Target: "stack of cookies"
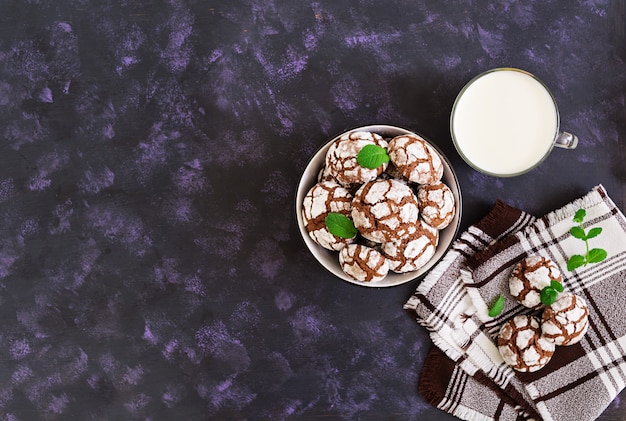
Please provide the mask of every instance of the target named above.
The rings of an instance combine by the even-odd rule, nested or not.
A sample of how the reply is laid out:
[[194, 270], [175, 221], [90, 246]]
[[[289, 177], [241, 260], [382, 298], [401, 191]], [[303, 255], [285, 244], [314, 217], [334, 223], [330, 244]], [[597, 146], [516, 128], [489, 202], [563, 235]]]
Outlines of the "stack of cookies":
[[[439, 231], [446, 228], [455, 217], [455, 199], [449, 187], [441, 181], [444, 169], [442, 156], [425, 140], [414, 134], [406, 134], [387, 139], [376, 133], [364, 131], [353, 131], [339, 137], [330, 145], [316, 183], [308, 192], [303, 201], [302, 214], [305, 227], [311, 239], [324, 248], [339, 252], [338, 257], [342, 270], [353, 279], [364, 282], [375, 282], [384, 279], [389, 272], [402, 273], [414, 271], [424, 266], [434, 256], [439, 238]], [[327, 217], [331, 214], [341, 214], [354, 229], [340, 235], [329, 229]], [[370, 144], [386, 157], [377, 166], [363, 165], [360, 154]]]
[[499, 351], [505, 362], [517, 371], [532, 372], [539, 370], [549, 363], [555, 351], [555, 346], [566, 346], [575, 344], [581, 340], [588, 328], [588, 308], [582, 297], [566, 292], [559, 295], [554, 302], [544, 306], [541, 300], [541, 291], [555, 282], [562, 284], [562, 275], [556, 264], [549, 259], [536, 255], [532, 255], [525, 258], [514, 266], [509, 279], [509, 289], [512, 296], [523, 306], [533, 310], [538, 310], [539, 314], [527, 314], [515, 316], [501, 327], [497, 341]]

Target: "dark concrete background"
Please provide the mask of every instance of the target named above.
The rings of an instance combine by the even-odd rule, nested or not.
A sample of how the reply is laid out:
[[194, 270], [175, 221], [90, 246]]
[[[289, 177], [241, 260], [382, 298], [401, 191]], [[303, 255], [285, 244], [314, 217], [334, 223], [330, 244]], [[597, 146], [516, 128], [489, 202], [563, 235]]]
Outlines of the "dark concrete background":
[[[626, 50], [624, 4], [620, 1], [332, 1], [248, 0], [244, 1], [2, 0], [0, 8], [0, 413], [5, 420], [115, 420], [296, 419], [447, 420], [453, 418], [423, 402], [416, 385], [430, 343], [426, 331], [401, 309], [418, 282], [383, 290], [359, 287], [334, 278], [309, 255], [297, 231], [294, 214], [294, 190], [308, 159], [331, 137], [350, 128], [371, 124], [392, 124], [422, 133], [445, 152], [459, 175], [463, 198], [463, 229], [481, 217], [498, 198], [537, 215], [556, 209], [602, 182], [622, 211], [626, 206]], [[477, 174], [461, 161], [450, 141], [448, 118], [456, 94], [469, 79], [489, 67], [517, 66], [538, 75], [552, 90], [560, 106], [562, 127], [580, 136], [576, 151], [557, 150], [532, 173], [507, 180]], [[600, 420], [626, 419], [626, 407], [618, 398]]]

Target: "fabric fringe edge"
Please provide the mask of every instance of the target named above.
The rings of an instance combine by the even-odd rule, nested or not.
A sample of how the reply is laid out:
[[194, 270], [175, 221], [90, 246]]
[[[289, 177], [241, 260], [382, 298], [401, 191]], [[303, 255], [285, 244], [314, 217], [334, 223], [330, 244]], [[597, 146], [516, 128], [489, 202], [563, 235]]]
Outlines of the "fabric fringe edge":
[[463, 406], [459, 405], [451, 414], [463, 420], [470, 421], [494, 421], [494, 418], [480, 413], [470, 408]]
[[517, 234], [522, 236], [524, 232], [543, 230], [564, 220], [572, 218], [578, 210], [582, 208], [586, 209], [602, 203], [608, 195], [602, 184], [599, 184], [593, 188], [583, 196], [573, 201], [554, 211], [550, 212]]
[[[434, 332], [431, 332], [430, 337], [434, 345], [436, 346], [448, 356], [452, 361], [456, 362], [464, 355], [447, 341], [442, 337], [438, 334]], [[473, 373], [467, 373], [471, 375]]]
[[449, 252], [445, 254], [441, 261], [435, 266], [418, 286], [416, 290], [416, 294], [428, 294], [430, 291], [437, 283], [445, 273], [450, 266], [454, 264], [456, 260], [460, 257], [460, 254], [452, 248]]

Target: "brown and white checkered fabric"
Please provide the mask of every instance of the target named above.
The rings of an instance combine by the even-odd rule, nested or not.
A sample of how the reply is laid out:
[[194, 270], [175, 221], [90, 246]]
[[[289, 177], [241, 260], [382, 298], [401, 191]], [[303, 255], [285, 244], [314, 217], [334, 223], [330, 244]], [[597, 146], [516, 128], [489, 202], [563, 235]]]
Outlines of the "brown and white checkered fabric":
[[[419, 389], [432, 404], [463, 419], [473, 420], [541, 418], [545, 420], [594, 420], [626, 385], [626, 326], [624, 322], [626, 295], [626, 220], [602, 186], [598, 186], [585, 196], [535, 221], [530, 215], [498, 202], [487, 217], [464, 233], [446, 257], [424, 281], [404, 307], [415, 312], [418, 322], [429, 329], [434, 342], [443, 353], [434, 349], [426, 362]], [[513, 316], [532, 311], [517, 304], [510, 296], [501, 315], [492, 319], [487, 314], [488, 305], [500, 294], [508, 295], [508, 278], [513, 266], [521, 259], [532, 254], [538, 254], [549, 258], [561, 267], [566, 289], [582, 296], [589, 305], [590, 327], [583, 341], [573, 346], [559, 348], [549, 365], [534, 373], [519, 373], [504, 364], [493, 341], [501, 325]], [[565, 264], [569, 256], [580, 253], [584, 243], [569, 234], [574, 214], [579, 207], [587, 210], [586, 227], [603, 227], [603, 234], [592, 241], [609, 252], [605, 261], [568, 272]], [[437, 361], [437, 370], [433, 370], [432, 361]]]

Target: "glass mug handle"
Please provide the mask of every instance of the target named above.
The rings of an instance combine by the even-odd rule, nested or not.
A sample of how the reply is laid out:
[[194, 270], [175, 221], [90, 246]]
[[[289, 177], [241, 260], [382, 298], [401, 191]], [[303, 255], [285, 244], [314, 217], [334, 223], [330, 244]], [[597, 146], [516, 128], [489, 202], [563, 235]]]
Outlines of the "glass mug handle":
[[578, 141], [578, 137], [572, 133], [566, 132], [560, 132], [557, 136], [555, 142], [555, 146], [566, 149], [573, 149], [577, 147]]

